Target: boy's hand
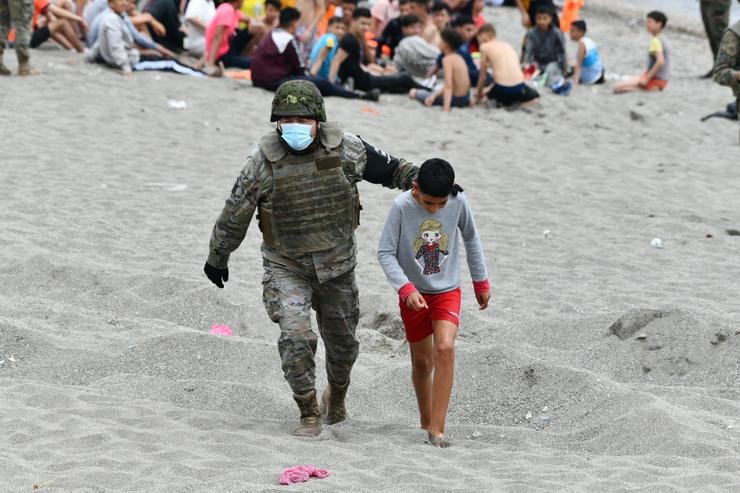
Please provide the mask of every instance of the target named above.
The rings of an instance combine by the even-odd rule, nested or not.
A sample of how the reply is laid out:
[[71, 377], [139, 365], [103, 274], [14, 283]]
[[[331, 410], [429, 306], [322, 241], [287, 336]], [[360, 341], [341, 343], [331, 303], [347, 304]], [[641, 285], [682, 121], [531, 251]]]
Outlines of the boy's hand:
[[422, 295], [418, 292], [414, 292], [407, 297], [405, 301], [406, 305], [411, 309], [415, 311], [419, 311], [423, 309], [428, 309], [428, 306]]
[[646, 87], [649, 81], [647, 77], [645, 76], [640, 76], [638, 83], [640, 87]]
[[425, 105], [431, 107], [433, 104], [436, 97], [434, 96], [436, 95], [431, 95], [427, 97], [424, 102]]
[[485, 310], [488, 306], [491, 295], [489, 290], [488, 292], [483, 293], [479, 294], [476, 294], [476, 299], [479, 305], [479, 310]]

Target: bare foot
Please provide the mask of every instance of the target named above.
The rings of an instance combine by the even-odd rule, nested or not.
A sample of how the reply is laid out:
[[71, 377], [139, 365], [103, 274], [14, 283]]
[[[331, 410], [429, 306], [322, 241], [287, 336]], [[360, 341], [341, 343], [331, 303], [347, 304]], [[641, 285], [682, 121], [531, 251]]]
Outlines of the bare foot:
[[451, 443], [447, 440], [443, 434], [436, 435], [431, 432], [428, 432], [429, 443], [434, 446], [442, 448], [447, 448], [451, 446]]

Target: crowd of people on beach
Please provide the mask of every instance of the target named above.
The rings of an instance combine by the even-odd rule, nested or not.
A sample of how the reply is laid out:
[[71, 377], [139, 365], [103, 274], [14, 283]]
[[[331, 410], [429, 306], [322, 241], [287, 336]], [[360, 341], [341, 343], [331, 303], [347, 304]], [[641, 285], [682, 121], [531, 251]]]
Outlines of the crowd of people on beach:
[[[87, 61], [107, 64], [128, 75], [137, 70], [168, 69], [200, 76], [228, 76], [250, 79], [254, 86], [273, 91], [283, 82], [293, 79], [311, 80], [325, 96], [377, 100], [382, 93], [406, 94], [428, 106], [441, 106], [444, 111], [489, 101], [500, 107], [512, 108], [538, 99], [542, 89], [565, 97], [578, 85], [603, 84], [606, 79], [605, 67], [596, 42], [589, 37], [587, 23], [578, 17], [584, 0], [566, 0], [560, 11], [551, 0], [376, 0], [371, 3], [355, 0], [224, 0], [217, 6], [213, 0], [145, 0], [138, 5], [134, 0], [34, 0], [29, 23], [32, 49], [51, 39], [69, 50], [84, 51]], [[649, 12], [645, 24], [651, 36], [648, 66], [643, 74], [618, 82], [613, 89], [618, 93], [635, 90], [658, 91], [665, 89], [670, 78], [671, 48], [662, 31], [668, 20], [662, 12]], [[496, 28], [483, 15], [486, 2], [492, 5], [508, 4], [519, 9], [527, 33], [519, 48], [497, 38]], [[565, 32], [574, 44], [575, 60], [568, 60]], [[14, 21], [20, 42], [27, 33]], [[34, 72], [26, 63], [24, 73]], [[12, 4], [21, 0], [1, 0]], [[2, 73], [10, 72], [1, 64]]]

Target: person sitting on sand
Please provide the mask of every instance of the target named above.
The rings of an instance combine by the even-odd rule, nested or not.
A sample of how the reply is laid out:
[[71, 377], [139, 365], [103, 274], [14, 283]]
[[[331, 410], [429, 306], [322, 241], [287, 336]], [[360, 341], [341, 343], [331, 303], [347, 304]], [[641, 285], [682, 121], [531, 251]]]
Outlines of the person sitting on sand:
[[164, 33], [154, 29], [151, 34], [154, 41], [172, 51], [178, 53], [183, 50], [184, 33], [182, 29], [181, 18], [177, 3], [172, 0], [148, 0], [144, 7], [143, 11], [152, 15], [164, 28]]
[[346, 24], [342, 17], [335, 16], [330, 19], [328, 25], [328, 32], [321, 37], [313, 46], [309, 60], [310, 74], [316, 76], [328, 79], [331, 63], [339, 46], [339, 41], [346, 33]]
[[214, 0], [190, 0], [185, 11], [185, 28], [188, 36], [184, 39], [184, 46], [187, 51], [195, 57], [200, 58], [205, 54], [206, 44], [206, 29], [215, 15], [216, 11]]
[[409, 96], [418, 100], [429, 106], [442, 106], [443, 112], [449, 112], [452, 107], [466, 107], [470, 105], [470, 91], [471, 83], [467, 64], [458, 51], [463, 42], [462, 36], [453, 28], [446, 28], [441, 32], [442, 42], [441, 48], [443, 56], [442, 62], [444, 81], [442, 87], [432, 92], [427, 90], [413, 89], [409, 92]]
[[483, 98], [486, 85], [485, 75], [489, 69], [492, 70], [494, 84], [487, 95], [488, 99], [495, 101], [497, 105], [509, 108], [513, 108], [522, 103], [537, 101], [539, 97], [538, 92], [527, 85], [524, 81], [524, 75], [519, 64], [518, 57], [513, 47], [507, 43], [497, 39], [495, 27], [490, 24], [485, 24], [478, 30], [478, 40], [480, 44], [480, 74], [477, 84], [475, 103], [479, 103]]
[[535, 20], [536, 26], [527, 34], [524, 61], [524, 65], [536, 65], [545, 78], [547, 84], [554, 93], [566, 96], [572, 88], [572, 83], [566, 80], [564, 75], [567, 71], [567, 65], [564, 35], [554, 24], [554, 17], [552, 11], [545, 7], [537, 10]]
[[404, 37], [398, 45], [393, 58], [393, 62], [398, 71], [406, 73], [418, 79], [426, 79], [435, 67], [440, 51], [438, 47], [429, 43], [421, 36], [422, 28], [420, 21], [415, 15], [401, 16], [400, 21], [403, 31]]
[[140, 52], [135, 48], [133, 36], [123, 18], [129, 0], [108, 0], [109, 8], [102, 13], [99, 18], [100, 26], [97, 40], [91, 49], [86, 52], [86, 57], [89, 62], [102, 62], [114, 68], [122, 70], [125, 75], [131, 75], [134, 65], [140, 61]]
[[605, 81], [605, 70], [597, 47], [593, 40], [586, 36], [587, 27], [585, 21], [581, 20], [576, 20], [571, 23], [570, 34], [570, 39], [578, 43], [578, 51], [572, 79], [574, 86], [581, 84], [591, 85], [592, 84], [603, 84]]
[[50, 0], [34, 0], [34, 10], [31, 24], [33, 28], [29, 47], [36, 48], [51, 38], [66, 49], [73, 50], [81, 53], [85, 50], [76, 30], [77, 25], [84, 34], [88, 29], [88, 23], [81, 17], [68, 10], [56, 5]]
[[618, 94], [640, 90], [649, 91], [662, 91], [667, 87], [670, 69], [670, 57], [668, 44], [662, 32], [667, 23], [667, 17], [662, 12], [653, 11], [647, 14], [646, 23], [646, 28], [652, 37], [649, 46], [649, 57], [648, 70], [642, 74], [617, 83], [614, 87], [614, 93]]
[[475, 25], [475, 22], [472, 17], [464, 14], [460, 14], [452, 21], [451, 25], [458, 33], [461, 37], [463, 42], [459, 49], [462, 51], [469, 54], [478, 51], [477, 42], [475, 39], [477, 29]]
[[386, 220], [379, 244], [377, 258], [391, 285], [398, 293], [402, 318], [410, 351], [413, 383], [419, 410], [421, 428], [427, 431], [429, 442], [434, 446], [447, 447], [451, 443], [444, 437], [446, 417], [453, 383], [455, 355], [454, 347], [460, 320], [461, 304], [459, 243], [461, 237], [464, 244], [477, 302], [480, 310], [487, 309], [490, 297], [490, 287], [483, 249], [475, 224], [470, 204], [455, 180], [454, 170], [447, 161], [435, 158], [424, 161], [410, 190], [397, 197]]
[[207, 72], [213, 71], [212, 67], [221, 64], [227, 68], [232, 67], [247, 69], [251, 67], [251, 58], [242, 54], [252, 36], [247, 29], [241, 30], [237, 27], [244, 16], [240, 10], [243, 0], [231, 0], [223, 2], [219, 5], [214, 16], [206, 30], [206, 60]]
[[[176, 54], [156, 43], [136, 29], [131, 17], [135, 15], [136, 3], [132, 0], [126, 0], [126, 7], [122, 17], [127, 27], [133, 38], [135, 46], [139, 51], [140, 55], [144, 55], [156, 58], [167, 58], [172, 59], [176, 58]], [[90, 47], [94, 46], [99, 37], [102, 22], [106, 17], [104, 14], [110, 9], [108, 9], [95, 18], [88, 32], [87, 41]]]

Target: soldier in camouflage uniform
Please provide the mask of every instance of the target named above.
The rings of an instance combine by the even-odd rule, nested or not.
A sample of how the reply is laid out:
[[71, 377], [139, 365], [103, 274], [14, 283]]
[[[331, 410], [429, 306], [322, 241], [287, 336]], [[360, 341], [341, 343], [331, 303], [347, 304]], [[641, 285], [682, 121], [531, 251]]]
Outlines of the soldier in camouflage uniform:
[[[355, 336], [359, 315], [358, 292], [355, 280], [356, 251], [354, 230], [359, 223], [360, 204], [356, 183], [362, 180], [392, 188], [409, 189], [418, 169], [414, 166], [378, 150], [354, 135], [344, 132], [338, 124], [326, 122], [323, 100], [315, 84], [305, 80], [294, 80], [281, 84], [273, 99], [271, 121], [277, 123], [276, 131], [263, 136], [248, 158], [213, 229], [209, 255], [203, 271], [220, 289], [228, 278], [227, 263], [230, 255], [243, 241], [255, 209], [263, 237], [261, 250], [264, 268], [263, 301], [270, 319], [281, 327], [278, 348], [285, 377], [292, 390], [300, 411], [300, 425], [293, 433], [298, 436], [317, 436], [320, 432], [320, 416], [330, 425], [346, 419], [344, 400], [350, 380], [350, 372], [359, 352], [359, 344]], [[326, 368], [329, 385], [323, 395], [321, 412], [316, 397], [314, 356], [317, 348], [317, 335], [311, 330], [310, 309], [315, 309], [319, 332], [326, 348]]]
[[10, 71], [3, 63], [3, 53], [11, 28], [15, 28], [15, 49], [18, 61], [18, 75], [31, 75], [36, 72], [30, 67], [30, 59], [31, 21], [34, 8], [32, 0], [0, 0], [0, 75], [6, 76], [11, 75]]
[[[720, 42], [724, 32], [727, 28], [729, 23], [731, 4], [732, 0], [700, 0], [700, 6], [702, 19], [713, 55], [714, 60], [717, 56]], [[704, 77], [709, 78], [712, 74], [712, 70]]]
[[714, 70], [714, 80], [719, 84], [732, 87], [736, 101], [736, 108], [740, 112], [740, 20], [727, 29], [724, 34], [721, 41], [715, 63]]

